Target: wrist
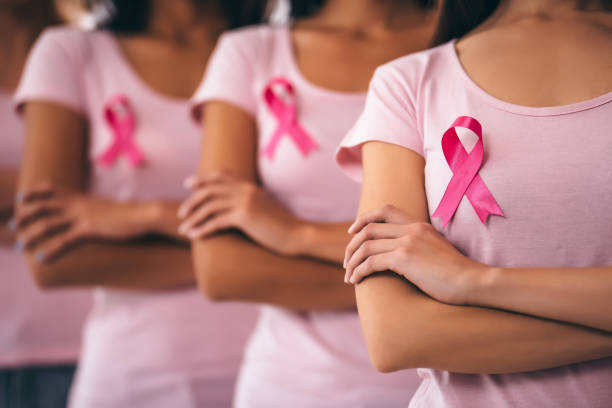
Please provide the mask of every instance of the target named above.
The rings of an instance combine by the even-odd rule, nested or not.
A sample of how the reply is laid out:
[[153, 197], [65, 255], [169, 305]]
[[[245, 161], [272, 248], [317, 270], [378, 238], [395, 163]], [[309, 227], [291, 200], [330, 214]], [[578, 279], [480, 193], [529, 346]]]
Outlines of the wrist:
[[127, 211], [124, 212], [126, 225], [131, 225], [133, 230], [139, 231], [143, 234], [156, 233], [157, 229], [158, 221], [161, 217], [162, 209], [161, 203], [153, 201], [144, 201], [142, 202], [132, 202], [126, 203]]
[[474, 270], [469, 281], [467, 293], [467, 304], [475, 306], [489, 306], [488, 300], [495, 290], [496, 285], [504, 271], [503, 268], [495, 267], [483, 264], [477, 264], [477, 266]]
[[283, 252], [287, 255], [294, 256], [300, 256], [309, 254], [308, 248], [310, 248], [314, 233], [314, 226], [298, 220], [289, 230], [285, 248]]

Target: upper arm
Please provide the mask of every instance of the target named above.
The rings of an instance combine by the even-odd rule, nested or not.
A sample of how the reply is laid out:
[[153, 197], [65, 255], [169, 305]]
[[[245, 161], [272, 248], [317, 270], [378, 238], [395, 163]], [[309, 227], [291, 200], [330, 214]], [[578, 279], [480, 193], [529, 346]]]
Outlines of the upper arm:
[[383, 142], [373, 141], [364, 144], [362, 151], [363, 173], [363, 181], [360, 205], [360, 212], [365, 211], [386, 205], [392, 205], [408, 213], [411, 217], [424, 222], [428, 222], [427, 204], [424, 185], [424, 167], [425, 163], [423, 157], [411, 150], [400, 146]]
[[[388, 205], [392, 205], [405, 211], [415, 219], [428, 222], [427, 207], [424, 185], [424, 159], [416, 152], [397, 145], [381, 142], [367, 142], [362, 149], [363, 175], [362, 197], [360, 203], [360, 212]], [[395, 307], [390, 303], [399, 296], [406, 302], [424, 297], [409, 284], [393, 276], [379, 274], [364, 280], [356, 286], [356, 297], [361, 322], [373, 362], [381, 371], [390, 371], [400, 366], [409, 366], [410, 362], [400, 361], [397, 354], [391, 351], [400, 349], [398, 342], [405, 343], [405, 339], [393, 337], [389, 332], [403, 332], [387, 327], [397, 323], [397, 319], [385, 319], [386, 314]]]
[[204, 133], [200, 163], [200, 173], [223, 171], [230, 172], [241, 178], [254, 181], [256, 177], [256, 165], [257, 141], [255, 121], [252, 115], [232, 104], [221, 101], [213, 100], [204, 106]]
[[86, 165], [86, 122], [84, 116], [69, 108], [52, 103], [32, 101], [26, 104], [24, 108], [25, 122], [25, 146], [19, 181], [19, 189], [23, 191], [34, 187], [42, 182], [74, 189], [83, 189], [85, 183]]

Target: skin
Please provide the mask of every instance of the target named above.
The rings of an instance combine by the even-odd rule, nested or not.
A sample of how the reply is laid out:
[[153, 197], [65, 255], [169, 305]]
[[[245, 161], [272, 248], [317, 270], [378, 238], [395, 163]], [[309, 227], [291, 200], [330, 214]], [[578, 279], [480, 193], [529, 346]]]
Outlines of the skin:
[[[37, 33], [42, 29], [48, 18], [43, 15], [32, 15], [32, 8], [39, 10], [45, 1], [29, 0], [31, 1], [0, 0], [0, 60], [4, 62], [0, 68], [0, 91], [7, 93], [13, 93], [17, 85], [29, 50]], [[12, 228], [8, 224], [13, 214], [13, 203], [16, 189], [17, 177], [17, 168], [0, 167], [0, 245], [12, 245], [15, 239], [14, 224]], [[29, 18], [24, 18], [24, 15], [29, 15]]]
[[[161, 200], [119, 202], [89, 194], [85, 188], [89, 165], [85, 160], [86, 118], [64, 106], [33, 100], [25, 105], [26, 144], [19, 186], [16, 215], [13, 223], [18, 229], [17, 247], [25, 250], [30, 267], [38, 284], [44, 287], [71, 286], [102, 286], [134, 290], [158, 290], [179, 288], [194, 284], [188, 242], [177, 235], [178, 222], [176, 215], [179, 203]], [[204, 10], [199, 14], [189, 0], [169, 2], [154, 0], [148, 31], [142, 34], [116, 37], [125, 58], [143, 82], [158, 92], [173, 98], [188, 99], [200, 81], [207, 57], [211, 53], [217, 38], [223, 27], [215, 10]]]
[[[355, 234], [345, 251], [346, 279], [356, 285], [357, 302], [372, 361], [383, 372], [415, 367], [427, 367], [465, 373], [508, 373], [550, 368], [612, 356], [612, 321], [609, 315], [612, 305], [612, 268], [607, 266], [583, 268], [498, 268], [474, 262], [460, 253], [428, 223], [424, 185], [424, 159], [403, 147], [371, 141], [363, 146], [364, 180], [360, 215], [349, 231]], [[562, 105], [596, 97], [611, 91], [612, 79], [609, 74], [612, 63], [612, 14], [576, 11], [571, 2], [525, 2], [506, 0], [491, 18], [457, 44], [460, 59], [468, 74], [490, 94], [512, 103], [533, 106]], [[491, 42], [500, 46], [486, 48]], [[547, 302], [553, 295], [556, 302]]]
[[[285, 307], [311, 310], [355, 307], [354, 293], [342, 283], [341, 261], [349, 238], [346, 232], [349, 223], [317, 223], [294, 217], [259, 186], [256, 173], [258, 152], [255, 119], [248, 113], [227, 103], [213, 101], [205, 105], [204, 139], [199, 174], [187, 183], [193, 190], [193, 196], [184, 203], [178, 213], [184, 219], [180, 232], [192, 239], [193, 256], [197, 279], [204, 293], [213, 300], [239, 300], [267, 303]], [[303, 75], [318, 86], [342, 92], [365, 92], [374, 69], [379, 65], [403, 54], [425, 48], [433, 32], [434, 15], [405, 2], [362, 0], [330, 0], [316, 16], [296, 22], [291, 34], [296, 61]], [[249, 268], [244, 266], [245, 253], [249, 253]]]

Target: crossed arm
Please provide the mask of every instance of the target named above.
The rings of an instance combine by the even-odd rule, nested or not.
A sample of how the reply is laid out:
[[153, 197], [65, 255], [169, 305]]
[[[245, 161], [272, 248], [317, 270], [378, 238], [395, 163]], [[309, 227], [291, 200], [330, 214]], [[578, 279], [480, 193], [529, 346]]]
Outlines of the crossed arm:
[[[87, 168], [86, 161], [86, 139], [87, 125], [84, 117], [68, 108], [53, 103], [31, 102], [25, 105], [26, 140], [25, 151], [18, 187], [24, 197], [28, 192], [40, 190], [41, 183], [46, 186], [42, 195], [30, 194], [32, 198], [17, 203], [16, 216], [19, 222], [18, 242], [24, 248], [33, 276], [39, 285], [45, 287], [68, 286], [102, 286], [138, 290], [173, 289], [195, 284], [188, 245], [177, 240], [178, 221], [176, 214], [178, 203], [163, 202], [137, 203], [120, 203], [93, 197], [85, 192]], [[156, 233], [165, 239], [151, 239], [150, 233]], [[58, 247], [58, 239], [62, 241], [62, 248]], [[55, 254], [51, 257], [44, 257], [51, 252]], [[153, 211], [143, 211], [144, 207]]]
[[[384, 372], [416, 367], [425, 367], [467, 373], [509, 373], [543, 369], [612, 356], [612, 335], [605, 331], [565, 322], [575, 320], [585, 325], [588, 320], [560, 308], [535, 302], [528, 307], [514, 307], [528, 303], [523, 300], [508, 300], [509, 295], [501, 295], [501, 301], [518, 311], [500, 310], [501, 306], [488, 295], [482, 305], [458, 305], [441, 302], [425, 294], [431, 287], [416, 279], [422, 287], [418, 288], [401, 277], [388, 272], [373, 275], [355, 286], [360, 317], [373, 364]], [[428, 222], [424, 184], [424, 160], [415, 153], [400, 147], [378, 142], [370, 142], [363, 146], [364, 180], [360, 212], [365, 212], [390, 204], [405, 212], [414, 222], [423, 224]], [[542, 270], [543, 274], [537, 279], [508, 284], [531, 292], [524, 297], [534, 297], [545, 288], [566, 294], [571, 290], [544, 283], [553, 270]], [[602, 313], [610, 309], [600, 291], [590, 291], [599, 296], [594, 308], [602, 307]], [[578, 302], [588, 290], [588, 284], [573, 291]], [[603, 273], [600, 268], [586, 268], [596, 277]], [[431, 233], [425, 226], [414, 229], [417, 233]], [[418, 235], [410, 238], [411, 246], [418, 242]], [[586, 315], [590, 307], [587, 303], [582, 305]], [[528, 274], [533, 271], [523, 269], [522, 274]], [[566, 275], [572, 270], [560, 270]], [[489, 283], [493, 288], [501, 283]]]
[[[239, 300], [266, 303], [296, 309], [332, 309], [355, 307], [354, 291], [342, 281], [343, 271], [340, 264], [349, 237], [346, 231], [349, 224], [326, 224], [306, 222], [291, 215], [257, 185], [256, 164], [258, 150], [254, 118], [235, 106], [222, 102], [212, 101], [205, 106], [205, 135], [200, 167], [201, 189], [195, 192], [188, 211], [194, 215], [187, 222], [186, 234], [192, 237], [193, 255], [197, 280], [204, 293], [214, 300]], [[219, 179], [209, 175], [220, 173], [227, 174]], [[197, 237], [198, 231], [206, 232]], [[238, 229], [242, 234], [230, 231]]]

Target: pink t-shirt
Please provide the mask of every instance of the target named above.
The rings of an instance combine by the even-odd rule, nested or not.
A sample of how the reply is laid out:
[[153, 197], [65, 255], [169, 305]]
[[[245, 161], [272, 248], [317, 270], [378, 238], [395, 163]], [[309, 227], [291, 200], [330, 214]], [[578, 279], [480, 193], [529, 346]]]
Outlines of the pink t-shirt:
[[[204, 81], [194, 98], [196, 114], [204, 101], [217, 100], [232, 103], [255, 117], [259, 132], [258, 145], [262, 152], [269, 146], [279, 122], [271, 112], [264, 98], [264, 90], [272, 79], [282, 77], [294, 88], [298, 124], [319, 147], [304, 156], [299, 148], [299, 143], [284, 134], [278, 143], [273, 159], [263, 155], [258, 156], [258, 169], [263, 187], [293, 213], [304, 219], [321, 222], [344, 222], [354, 218], [359, 200], [359, 187], [346, 178], [337, 168], [334, 161], [335, 148], [363, 109], [366, 93], [344, 93], [327, 90], [312, 84], [302, 76], [294, 60], [289, 29], [285, 27], [258, 26], [227, 33], [222, 37], [209, 65]], [[299, 313], [276, 307], [264, 307], [254, 335], [249, 344], [237, 391], [236, 403], [238, 407], [397, 407], [406, 405], [419, 382], [415, 370], [390, 375], [379, 374], [371, 366], [355, 310]], [[281, 99], [282, 89], [276, 89], [277, 95]]]
[[[211, 304], [195, 288], [161, 292], [133, 292], [99, 288], [96, 292], [95, 304], [85, 330], [84, 346], [71, 403], [74, 408], [93, 407], [226, 407], [230, 405], [235, 381], [246, 341], [254, 326], [257, 311], [253, 307], [242, 304]], [[19, 104], [30, 101], [48, 101], [65, 106], [84, 115], [89, 124], [90, 193], [118, 200], [153, 199], [181, 200], [188, 195], [181, 182], [196, 170], [201, 133], [189, 114], [189, 101], [162, 96], [143, 83], [122, 55], [113, 35], [104, 31], [83, 31], [76, 29], [60, 28], [45, 31], [33, 49], [16, 97]], [[133, 167], [122, 155], [109, 167], [101, 165], [96, 158], [111, 146], [113, 134], [104, 114], [104, 106], [118, 94], [126, 95], [136, 120], [134, 141], [145, 157], [144, 165]]]
[[[364, 142], [376, 140], [391, 143], [413, 150], [425, 158], [425, 184], [430, 214], [436, 209], [452, 176], [442, 151], [441, 140], [443, 134], [459, 116], [471, 116], [482, 124], [485, 159], [479, 174], [504, 213], [505, 217], [491, 216], [485, 226], [481, 223], [469, 201], [464, 196], [449, 226], [442, 228], [441, 218], [433, 218], [432, 224], [462, 252], [474, 260], [503, 267], [527, 267], [550, 266], [569, 267], [612, 265], [612, 217], [608, 208], [612, 205], [612, 92], [591, 100], [565, 106], [541, 108], [518, 106], [496, 99], [477, 86], [464, 72], [455, 52], [454, 41], [430, 50], [398, 59], [378, 69], [372, 81], [364, 113], [343, 142], [337, 159], [350, 175], [360, 179], [361, 165], [360, 147]], [[604, 408], [612, 406], [612, 358], [535, 372], [501, 375], [469, 375], [422, 369], [418, 372], [424, 380], [410, 407], [530, 408], [577, 407]], [[457, 130], [467, 150], [476, 142], [475, 133]]]
[[[10, 246], [0, 245], [0, 368], [65, 363], [76, 363], [80, 349], [82, 325], [91, 306], [92, 301], [90, 292], [81, 290], [42, 292], [36, 287], [30, 275], [24, 258]], [[0, 170], [15, 170], [19, 168], [23, 141], [21, 123], [13, 108], [12, 95], [0, 91], [0, 126], [1, 130], [0, 147]]]

